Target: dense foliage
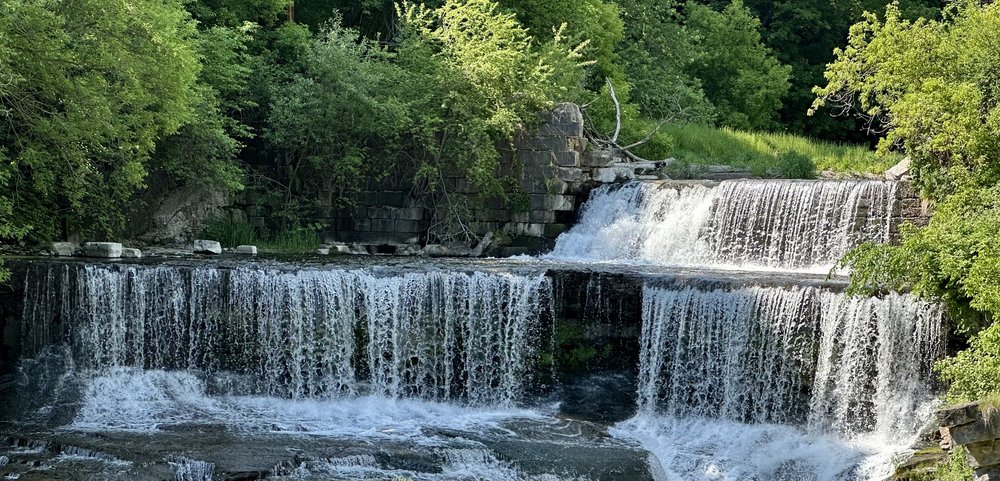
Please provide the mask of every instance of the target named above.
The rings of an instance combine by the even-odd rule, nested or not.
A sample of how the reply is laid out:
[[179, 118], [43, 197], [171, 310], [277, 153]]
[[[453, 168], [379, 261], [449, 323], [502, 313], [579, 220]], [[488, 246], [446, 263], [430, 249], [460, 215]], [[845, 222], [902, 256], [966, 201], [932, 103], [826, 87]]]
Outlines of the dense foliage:
[[127, 4], [94, 0], [67, 2], [44, 0], [12, 0], [0, 5], [0, 111], [5, 120], [0, 127], [0, 149], [5, 157], [0, 206], [11, 213], [2, 217], [0, 234], [27, 233], [50, 238], [60, 234], [62, 213], [77, 226], [86, 225], [105, 232], [121, 226], [120, 206], [127, 202], [131, 193], [142, 186], [158, 140], [175, 133], [194, 118], [203, 94], [196, 86], [201, 67], [196, 46], [198, 31], [179, 1], [143, 0]]
[[1000, 389], [1000, 373], [993, 364], [1000, 347], [999, 329], [991, 323], [1000, 312], [1000, 191], [1000, 69], [1000, 36], [1000, 5], [963, 1], [946, 8], [940, 20], [907, 21], [897, 5], [889, 6], [883, 19], [871, 14], [852, 28], [847, 47], [836, 52], [836, 60], [827, 71], [828, 85], [817, 90], [816, 106], [831, 105], [854, 112], [884, 134], [879, 149], [900, 148], [909, 155], [918, 185], [927, 196], [937, 201], [929, 227], [905, 229], [900, 246], [863, 245], [844, 260], [853, 268], [853, 289], [863, 291], [910, 288], [916, 293], [950, 306], [957, 332], [974, 336], [971, 350], [939, 365], [943, 377], [952, 383], [950, 398], [968, 400]]
[[[499, 157], [517, 129], [530, 126], [537, 112], [560, 100], [589, 104], [587, 115], [598, 134], [615, 129], [615, 108], [608, 92], [612, 86], [622, 104], [623, 140], [633, 142], [667, 122], [749, 129], [784, 129], [780, 115], [789, 86], [797, 85], [776, 44], [767, 39], [777, 26], [759, 21], [760, 9], [751, 2], [654, 2], [646, 0], [430, 0], [418, 5], [391, 1], [177, 0], [116, 3], [105, 0], [13, 0], [0, 6], [0, 111], [7, 121], [0, 128], [0, 239], [52, 239], [83, 230], [92, 238], [121, 232], [128, 202], [153, 179], [160, 185], [202, 184], [225, 191], [253, 189], [292, 227], [311, 209], [348, 205], [366, 177], [382, 174], [411, 177], [430, 202], [460, 217], [464, 199], [443, 198], [441, 172], [461, 173], [485, 195], [509, 199], [516, 194], [510, 179], [498, 174]], [[663, 128], [640, 150], [646, 155], [670, 155], [677, 139]]]

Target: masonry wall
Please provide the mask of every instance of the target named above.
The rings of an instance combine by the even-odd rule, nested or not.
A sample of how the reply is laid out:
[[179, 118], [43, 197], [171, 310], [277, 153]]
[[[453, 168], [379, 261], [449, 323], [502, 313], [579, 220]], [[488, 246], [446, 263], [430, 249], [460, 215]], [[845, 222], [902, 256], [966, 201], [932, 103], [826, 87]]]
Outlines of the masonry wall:
[[[467, 226], [478, 238], [491, 234], [493, 253], [504, 255], [542, 251], [552, 246], [556, 237], [574, 221], [576, 210], [589, 193], [594, 165], [606, 165], [608, 156], [589, 152], [582, 114], [579, 107], [573, 104], [560, 104], [551, 112], [543, 115], [538, 131], [517, 135], [512, 151], [504, 152], [499, 175], [516, 177], [523, 193], [510, 201], [480, 198], [478, 190], [458, 173], [443, 178], [445, 190], [470, 208], [466, 212]], [[327, 242], [342, 242], [375, 253], [407, 253], [434, 240], [428, 235], [445, 218], [443, 209], [428, 204], [428, 197], [417, 195], [408, 175], [386, 175], [384, 179], [368, 179], [352, 207], [338, 208], [331, 205], [321, 205], [306, 217], [305, 223], [327, 225], [323, 233]], [[252, 199], [244, 199], [242, 207], [253, 224], [260, 226], [268, 225], [266, 210]]]

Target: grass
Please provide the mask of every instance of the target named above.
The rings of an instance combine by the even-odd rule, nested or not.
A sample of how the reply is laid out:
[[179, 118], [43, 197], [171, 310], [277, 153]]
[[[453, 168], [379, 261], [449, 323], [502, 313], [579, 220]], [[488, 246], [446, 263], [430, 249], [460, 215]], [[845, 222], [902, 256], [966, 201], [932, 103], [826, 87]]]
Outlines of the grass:
[[706, 165], [723, 165], [750, 170], [754, 175], [799, 178], [811, 177], [808, 166], [811, 162], [814, 171], [831, 171], [846, 175], [880, 174], [900, 160], [897, 156], [879, 157], [866, 146], [829, 142], [783, 133], [749, 132], [723, 128], [717, 128], [688, 124], [684, 125], [665, 125], [643, 152], [647, 158], [675, 157], [682, 167]]
[[315, 227], [299, 227], [262, 235], [248, 222], [244, 219], [231, 216], [221, 216], [207, 222], [203, 228], [201, 236], [207, 239], [217, 240], [225, 247], [235, 247], [239, 245], [256, 245], [261, 252], [266, 253], [295, 254], [312, 253], [320, 243], [319, 236]]

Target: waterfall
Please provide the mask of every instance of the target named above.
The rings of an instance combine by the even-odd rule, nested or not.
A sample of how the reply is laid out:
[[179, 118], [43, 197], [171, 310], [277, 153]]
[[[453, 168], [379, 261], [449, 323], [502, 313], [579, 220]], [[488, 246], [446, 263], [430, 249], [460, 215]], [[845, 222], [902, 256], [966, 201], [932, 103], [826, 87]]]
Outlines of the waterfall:
[[220, 386], [235, 394], [257, 394], [295, 398], [326, 398], [361, 394], [457, 401], [477, 405], [508, 405], [519, 401], [529, 381], [542, 334], [537, 331], [544, 316], [550, 316], [551, 284], [543, 274], [517, 275], [508, 273], [435, 271], [379, 274], [373, 270], [327, 269], [278, 270], [261, 267], [241, 267], [230, 270], [207, 267], [93, 265], [40, 265], [31, 268], [24, 305], [24, 336], [29, 353], [39, 353], [47, 344], [68, 343], [77, 369], [104, 371], [114, 368], [195, 371], [217, 376]]
[[622, 185], [605, 185], [594, 191], [582, 210], [578, 224], [557, 239], [557, 245], [549, 257], [595, 261], [630, 261], [683, 266], [709, 265], [800, 270], [828, 270], [851, 248], [865, 241], [889, 242], [898, 183], [886, 181], [731, 180], [722, 182], [716, 187], [695, 183], [653, 183], [635, 182]]
[[[683, 479], [878, 479], [878, 475], [855, 472], [864, 468], [866, 458], [874, 469], [886, 469], [886, 457], [910, 441], [933, 403], [930, 366], [943, 354], [942, 311], [939, 306], [921, 302], [908, 295], [891, 294], [881, 298], [859, 298], [817, 287], [662, 288], [647, 285], [644, 289], [639, 384], [639, 416], [617, 428], [622, 436], [637, 438], [658, 455], [666, 470]], [[789, 445], [809, 447], [801, 452], [789, 452]], [[760, 463], [770, 456], [781, 463]], [[752, 443], [753, 450], [732, 443]]]

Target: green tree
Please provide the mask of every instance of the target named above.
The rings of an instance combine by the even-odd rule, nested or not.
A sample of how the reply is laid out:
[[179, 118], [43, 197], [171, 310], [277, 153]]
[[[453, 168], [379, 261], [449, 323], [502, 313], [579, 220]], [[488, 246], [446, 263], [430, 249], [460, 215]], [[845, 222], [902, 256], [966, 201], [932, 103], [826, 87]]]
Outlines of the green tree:
[[71, 226], [107, 232], [121, 225], [121, 207], [135, 190], [142, 187], [151, 153], [158, 138], [175, 132], [193, 117], [196, 100], [195, 86], [200, 67], [192, 39], [196, 34], [195, 25], [179, 1], [141, 0], [128, 3], [110, 3], [98, 0], [66, 2], [51, 0], [9, 0], [0, 5], [0, 113], [6, 120], [0, 127], [0, 150], [5, 152], [3, 175], [7, 186], [0, 194], [0, 206], [9, 206], [11, 213], [2, 221], [12, 227], [4, 228], [42, 238], [56, 237], [61, 217], [68, 217]]
[[940, 200], [964, 184], [993, 185], [1000, 179], [1000, 109], [1000, 70], [995, 66], [1000, 65], [1000, 5], [964, 1], [949, 9], [944, 20], [906, 20], [896, 5], [888, 7], [884, 21], [871, 14], [852, 28], [847, 48], [836, 50], [836, 61], [829, 66], [826, 86], [818, 89], [814, 109], [826, 105], [854, 112], [868, 120], [875, 129], [887, 132], [879, 145], [880, 152], [901, 148], [910, 156], [917, 181], [924, 193]]
[[588, 86], [591, 90], [599, 90], [604, 86], [605, 78], [609, 77], [615, 80], [623, 80], [624, 76], [615, 51], [623, 36], [624, 24], [619, 15], [619, 9], [615, 3], [601, 0], [500, 0], [501, 5], [515, 12], [518, 19], [531, 35], [538, 39], [548, 39], [565, 24], [566, 28], [563, 34], [566, 42], [575, 45], [587, 42], [582, 54], [594, 63], [588, 67], [591, 71]]
[[743, 129], [774, 129], [778, 127], [778, 111], [782, 105], [782, 98], [788, 91], [790, 69], [779, 62], [761, 41], [760, 22], [743, 4], [741, 0], [734, 0], [719, 13], [706, 6], [690, 2], [686, 5], [687, 15], [686, 27], [697, 55], [690, 70], [691, 74], [701, 80], [705, 94], [717, 110], [719, 123], [726, 126]]
[[491, 0], [449, 0], [437, 10], [405, 2], [399, 11], [403, 29], [398, 51], [398, 63], [405, 70], [408, 81], [403, 84], [413, 113], [404, 154], [433, 205], [441, 206], [448, 220], [443, 223], [443, 235], [468, 235], [461, 228], [464, 200], [450, 196], [444, 178], [446, 173], [461, 173], [485, 196], [506, 197], [513, 187], [509, 176], [500, 175], [500, 147], [509, 146], [517, 130], [533, 124], [538, 113], [552, 106], [554, 99], [575, 98], [583, 78], [583, 62], [578, 48], [570, 48], [558, 30], [551, 40], [538, 43], [512, 14], [505, 13]]
[[975, 336], [970, 349], [937, 365], [943, 379], [952, 382], [948, 397], [954, 400], [971, 400], [1000, 390], [1000, 374], [996, 361], [1000, 346], [997, 338], [1000, 328], [994, 321], [1000, 310], [1000, 185], [1000, 68], [1000, 40], [995, 33], [1000, 29], [1000, 5], [964, 1], [947, 8], [941, 20], [907, 20], [897, 5], [888, 6], [884, 20], [871, 13], [851, 29], [848, 45], [835, 53], [836, 59], [827, 72], [828, 85], [816, 89], [818, 96], [813, 108], [827, 105], [856, 113], [885, 135], [878, 146], [882, 152], [899, 148], [909, 155], [917, 184], [937, 203], [929, 227], [905, 229], [900, 246], [864, 245], [850, 253], [843, 262], [852, 267], [852, 291], [911, 288], [914, 293], [949, 305], [957, 332]]
[[297, 192], [320, 193], [331, 206], [346, 202], [352, 193], [365, 185], [358, 180], [376, 173], [390, 163], [399, 135], [409, 123], [407, 107], [404, 100], [391, 95], [403, 79], [400, 68], [390, 63], [390, 54], [373, 42], [359, 39], [358, 32], [338, 26], [337, 20], [330, 22], [322, 33], [312, 41], [304, 58], [305, 71], [297, 75], [275, 94], [268, 124], [267, 139], [279, 149], [283, 164], [289, 166], [292, 180], [299, 188], [286, 190], [286, 196], [291, 196]]
[[237, 191], [243, 188], [243, 173], [236, 158], [244, 145], [242, 141], [252, 136], [251, 130], [238, 119], [244, 110], [255, 106], [247, 97], [246, 86], [250, 72], [250, 60], [247, 51], [251, 28], [249, 24], [242, 28], [212, 27], [198, 33], [196, 45], [202, 67], [194, 89], [195, 101], [193, 117], [175, 133], [158, 141], [152, 165], [178, 182], [203, 184]]
[[618, 0], [623, 21], [628, 27], [619, 46], [618, 55], [630, 84], [630, 100], [636, 103], [642, 116], [653, 119], [668, 119], [678, 122], [714, 123], [715, 109], [704, 93], [701, 80], [689, 73], [698, 58], [692, 40], [684, 28], [680, 5], [672, 1]]

